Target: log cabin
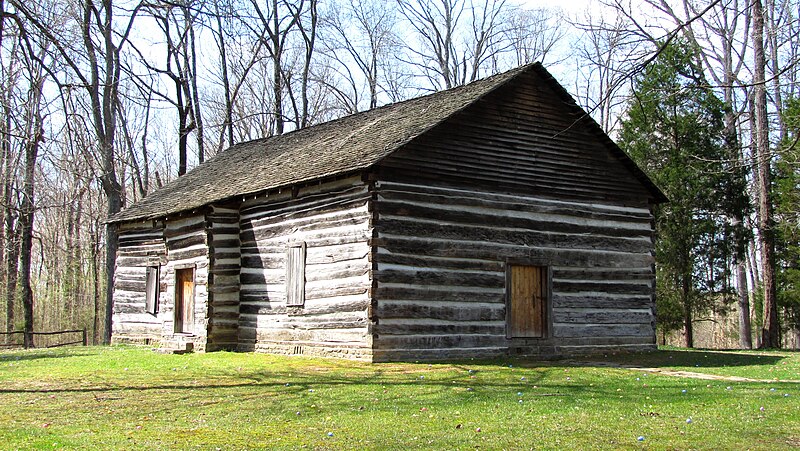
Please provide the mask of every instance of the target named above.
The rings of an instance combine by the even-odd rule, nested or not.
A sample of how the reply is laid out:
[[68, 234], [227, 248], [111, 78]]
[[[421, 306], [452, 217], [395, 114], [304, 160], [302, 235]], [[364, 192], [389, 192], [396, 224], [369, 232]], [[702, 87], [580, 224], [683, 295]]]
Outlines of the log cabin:
[[460, 87], [397, 103], [280, 135], [234, 145], [111, 218], [120, 233], [114, 286], [113, 341], [152, 344], [177, 351], [231, 350], [341, 357], [374, 361], [431, 360], [518, 355], [548, 357], [619, 350], [655, 350], [655, 286], [653, 205], [666, 201], [664, 194], [598, 126], [540, 63], [534, 63]]

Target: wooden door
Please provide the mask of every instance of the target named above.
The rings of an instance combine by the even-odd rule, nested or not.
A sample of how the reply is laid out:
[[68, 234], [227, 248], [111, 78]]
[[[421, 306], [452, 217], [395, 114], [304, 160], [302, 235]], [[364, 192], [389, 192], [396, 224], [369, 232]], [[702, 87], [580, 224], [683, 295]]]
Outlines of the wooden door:
[[191, 333], [194, 320], [194, 268], [180, 269], [176, 270], [175, 316], [175, 333]]
[[511, 265], [508, 276], [509, 282], [509, 295], [508, 334], [509, 338], [516, 337], [523, 337], [540, 338], [545, 336], [546, 287], [546, 267], [532, 266]]

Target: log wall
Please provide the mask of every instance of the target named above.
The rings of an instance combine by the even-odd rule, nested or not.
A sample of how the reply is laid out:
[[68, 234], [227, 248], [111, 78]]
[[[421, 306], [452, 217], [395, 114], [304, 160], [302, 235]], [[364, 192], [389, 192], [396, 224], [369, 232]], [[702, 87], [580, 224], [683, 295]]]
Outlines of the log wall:
[[[371, 215], [368, 210], [369, 190], [359, 176], [309, 187], [287, 191], [244, 201], [240, 211], [241, 271], [240, 311], [238, 328], [240, 349], [289, 354], [304, 354], [362, 358], [369, 358], [371, 353], [368, 316], [370, 279], [369, 239], [371, 235]], [[303, 307], [286, 307], [286, 259], [288, 246], [306, 243], [305, 302]]]
[[568, 103], [534, 72], [522, 75], [488, 95], [382, 161], [380, 167], [386, 169], [396, 169], [392, 176], [405, 175], [409, 181], [429, 180], [433, 183], [445, 183], [455, 186], [479, 187], [494, 192], [515, 192], [532, 194], [542, 198], [620, 203], [646, 206], [651, 194], [630, 168], [633, 163], [627, 158], [620, 158], [621, 151], [608, 145], [610, 141], [582, 110]]
[[[154, 225], [128, 223], [121, 226], [114, 295], [113, 337], [116, 342], [132, 341], [157, 344], [169, 348], [184, 349], [189, 343], [196, 351], [206, 350], [209, 319], [208, 297], [209, 265], [209, 248], [207, 236], [205, 215], [201, 212], [186, 216], [159, 221]], [[175, 270], [194, 268], [194, 323], [188, 326], [189, 333], [175, 333]], [[159, 306], [157, 315], [145, 312], [145, 291], [147, 266], [159, 265]]]
[[[207, 334], [209, 319], [208, 315], [209, 248], [206, 226], [205, 214], [198, 213], [186, 217], [167, 220], [164, 233], [167, 250], [167, 263], [162, 269], [163, 276], [166, 280], [166, 291], [163, 295], [161, 306], [164, 311], [163, 320], [163, 330], [164, 340], [170, 345], [182, 347], [182, 343], [192, 343], [195, 350], [204, 351], [207, 343]], [[176, 334], [174, 321], [175, 280], [175, 269], [187, 269], [194, 268], [194, 322], [190, 327], [190, 334]]]
[[[542, 355], [654, 347], [654, 251], [651, 205], [655, 195], [603, 134], [535, 73], [526, 73], [488, 95], [382, 161], [376, 169], [375, 248], [377, 266], [375, 274], [377, 304], [374, 343], [375, 360], [492, 356], [518, 353]], [[511, 264], [547, 266], [550, 276], [546, 339], [507, 339], [506, 268]]]
[[206, 219], [207, 223], [209, 250], [209, 264], [208, 287], [209, 313], [208, 344], [209, 351], [222, 349], [235, 350], [238, 345], [238, 337], [240, 280], [239, 276], [241, 267], [239, 216], [238, 206], [213, 206]]
[[[145, 296], [146, 274], [148, 266], [160, 265], [166, 261], [166, 250], [163, 234], [163, 222], [146, 221], [144, 222], [123, 224], [119, 231], [119, 246], [114, 283], [114, 307], [112, 319], [112, 337], [116, 342], [133, 341], [160, 341], [162, 334], [162, 313], [155, 315], [146, 312], [146, 300]], [[161, 271], [159, 283], [160, 298], [165, 295], [162, 291], [166, 290], [166, 279]]]
[[[653, 269], [651, 215], [647, 208], [546, 200], [527, 196], [379, 181], [375, 225], [377, 308], [374, 340], [374, 360], [450, 358], [515, 354], [556, 355], [614, 349], [638, 349], [654, 347]], [[551, 274], [548, 337], [540, 339], [506, 339], [506, 269], [509, 262], [547, 266]]]

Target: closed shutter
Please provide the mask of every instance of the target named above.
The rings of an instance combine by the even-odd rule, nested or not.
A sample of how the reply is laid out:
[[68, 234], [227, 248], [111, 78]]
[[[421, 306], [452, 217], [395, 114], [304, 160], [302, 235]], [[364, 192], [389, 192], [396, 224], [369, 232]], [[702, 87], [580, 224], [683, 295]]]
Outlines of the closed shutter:
[[146, 312], [154, 315], [158, 313], [159, 303], [159, 266], [151, 266], [147, 267], [146, 280]]
[[305, 271], [306, 249], [305, 243], [290, 246], [287, 250], [287, 254], [286, 267], [287, 271], [286, 276], [286, 302], [287, 306], [303, 306], [305, 299]]

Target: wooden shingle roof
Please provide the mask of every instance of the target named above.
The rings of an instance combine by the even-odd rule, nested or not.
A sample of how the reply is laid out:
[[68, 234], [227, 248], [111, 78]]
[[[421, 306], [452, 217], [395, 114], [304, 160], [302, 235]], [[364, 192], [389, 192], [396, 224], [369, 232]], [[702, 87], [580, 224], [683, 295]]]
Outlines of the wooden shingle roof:
[[[110, 222], [155, 219], [195, 209], [211, 203], [356, 171], [371, 167], [393, 152], [524, 72], [534, 70], [553, 84], [564, 99], [575, 108], [579, 108], [571, 97], [538, 62], [459, 87], [385, 106], [273, 137], [246, 142], [232, 146], [184, 175], [149, 194], [140, 201], [110, 218]], [[624, 164], [628, 166], [650, 191], [657, 201], [664, 200], [663, 194], [602, 131], [591, 118], [589, 122], [600, 132], [599, 138], [608, 141]]]

